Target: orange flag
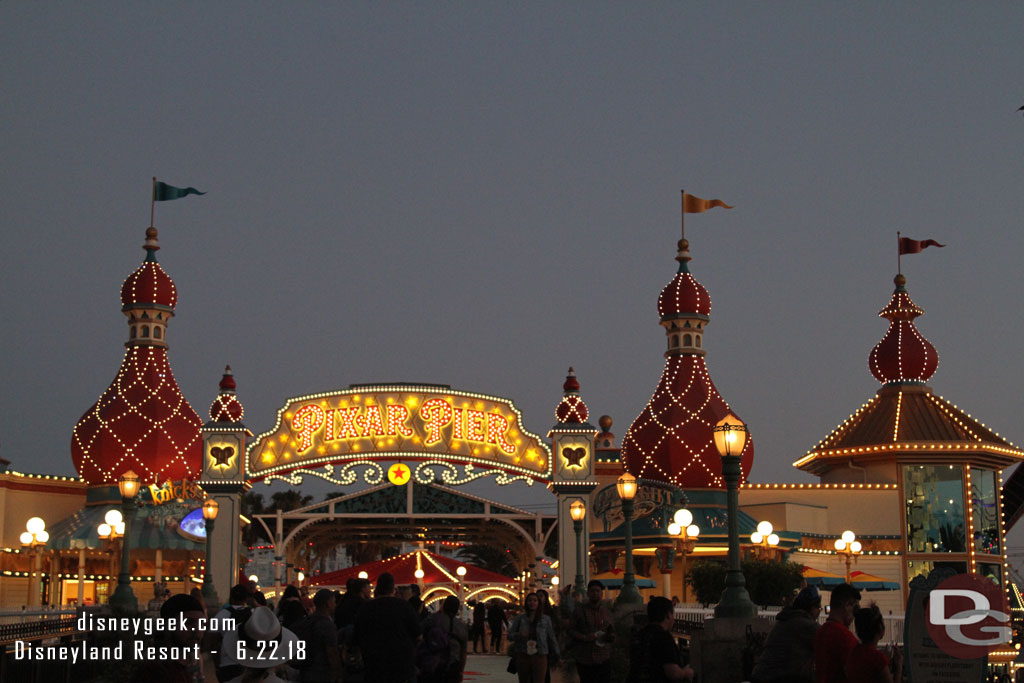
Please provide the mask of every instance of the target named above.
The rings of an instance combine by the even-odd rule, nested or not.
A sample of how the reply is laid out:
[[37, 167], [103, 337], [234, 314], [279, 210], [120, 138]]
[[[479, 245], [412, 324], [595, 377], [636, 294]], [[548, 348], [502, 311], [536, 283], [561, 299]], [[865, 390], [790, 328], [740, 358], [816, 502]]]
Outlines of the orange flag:
[[684, 193], [683, 198], [683, 213], [700, 213], [715, 207], [722, 207], [728, 209], [734, 208], [717, 199], [708, 200]]

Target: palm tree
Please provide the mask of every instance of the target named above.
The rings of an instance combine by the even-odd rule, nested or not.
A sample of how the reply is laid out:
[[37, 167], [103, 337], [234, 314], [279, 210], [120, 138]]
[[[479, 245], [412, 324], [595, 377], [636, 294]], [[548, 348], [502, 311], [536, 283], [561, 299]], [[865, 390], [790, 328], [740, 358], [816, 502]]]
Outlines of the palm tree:
[[516, 577], [519, 573], [516, 563], [516, 557], [510, 550], [485, 544], [472, 544], [461, 547], [457, 554], [469, 564], [510, 577]]

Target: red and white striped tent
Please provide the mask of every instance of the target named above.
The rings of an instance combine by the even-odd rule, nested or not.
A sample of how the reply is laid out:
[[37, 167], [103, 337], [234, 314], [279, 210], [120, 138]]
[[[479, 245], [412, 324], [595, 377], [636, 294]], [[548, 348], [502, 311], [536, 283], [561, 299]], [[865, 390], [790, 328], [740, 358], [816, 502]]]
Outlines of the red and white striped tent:
[[[518, 600], [518, 580], [448, 557], [422, 550], [416, 550], [411, 552], [378, 561], [310, 577], [310, 586], [344, 589], [349, 578], [366, 578], [374, 585], [381, 574], [388, 572], [394, 577], [396, 585], [417, 584], [421, 587], [421, 598], [429, 605], [451, 594], [464, 600], [472, 599], [485, 601], [496, 597], [508, 601]], [[460, 567], [465, 567], [465, 574], [460, 579], [458, 571]], [[417, 571], [422, 572], [422, 576], [417, 576]]]

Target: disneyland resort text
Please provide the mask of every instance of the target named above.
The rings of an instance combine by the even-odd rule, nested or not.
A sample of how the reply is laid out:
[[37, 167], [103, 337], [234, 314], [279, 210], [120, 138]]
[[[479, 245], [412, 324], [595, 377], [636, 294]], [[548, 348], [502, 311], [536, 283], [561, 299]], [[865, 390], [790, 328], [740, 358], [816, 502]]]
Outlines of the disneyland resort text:
[[[136, 638], [131, 641], [129, 659], [141, 660], [164, 659], [200, 659], [199, 643], [178, 646], [154, 645], [138, 637], [178, 631], [233, 631], [238, 627], [234, 619], [205, 618], [187, 621], [183, 614], [173, 618], [153, 617], [104, 617], [83, 613], [76, 622], [76, 630], [85, 633], [102, 632]], [[113, 645], [91, 645], [85, 640], [74, 644], [56, 645], [32, 645], [24, 641], [17, 640], [14, 647], [15, 659], [44, 660], [89, 661], [126, 660], [125, 640]]]

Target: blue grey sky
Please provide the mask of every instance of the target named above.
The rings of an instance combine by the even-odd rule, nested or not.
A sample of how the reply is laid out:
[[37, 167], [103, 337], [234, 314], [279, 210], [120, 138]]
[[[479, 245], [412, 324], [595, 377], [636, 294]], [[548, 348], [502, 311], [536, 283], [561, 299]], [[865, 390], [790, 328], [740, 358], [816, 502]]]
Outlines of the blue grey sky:
[[657, 293], [674, 275], [680, 189], [736, 206], [687, 217], [693, 273], [710, 291], [714, 307], [705, 341], [710, 376], [756, 438], [754, 481], [811, 481], [789, 465], [875, 393], [866, 358], [888, 324], [875, 316], [891, 295], [897, 231], [949, 245], [903, 259], [909, 292], [928, 313], [917, 324], [941, 353], [933, 388], [1017, 444], [1022, 444], [1021, 273], [1024, 159], [1024, 38], [1024, 5], [1011, 3], [343, 2], [15, 3], [0, 4], [1, 316], [0, 454], [21, 471], [71, 474], [70, 429], [115, 377], [127, 332], [118, 297], [121, 282], [142, 260], [152, 177], [208, 193], [156, 206], [160, 262], [177, 283], [180, 304], [169, 328], [170, 357], [179, 385], [204, 417], [226, 362], [233, 366], [251, 429], [265, 431], [287, 397], [376, 381], [421, 381], [513, 398], [530, 430], [544, 435], [552, 423], [566, 369], [574, 365], [593, 416], [609, 413], [620, 438], [659, 382], [664, 341], [656, 310]]

